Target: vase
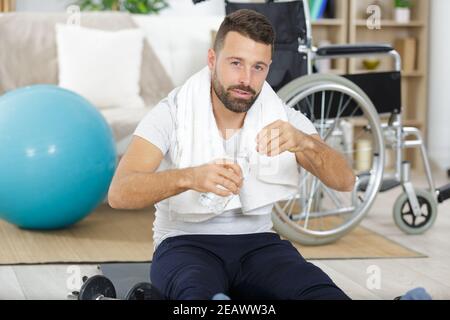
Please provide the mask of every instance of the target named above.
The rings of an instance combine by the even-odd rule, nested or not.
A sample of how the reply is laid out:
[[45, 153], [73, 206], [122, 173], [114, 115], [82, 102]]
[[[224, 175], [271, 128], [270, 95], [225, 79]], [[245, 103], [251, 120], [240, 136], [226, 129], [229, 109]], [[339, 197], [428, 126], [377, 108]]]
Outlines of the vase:
[[395, 8], [395, 21], [399, 23], [409, 23], [410, 21], [411, 13], [410, 8]]

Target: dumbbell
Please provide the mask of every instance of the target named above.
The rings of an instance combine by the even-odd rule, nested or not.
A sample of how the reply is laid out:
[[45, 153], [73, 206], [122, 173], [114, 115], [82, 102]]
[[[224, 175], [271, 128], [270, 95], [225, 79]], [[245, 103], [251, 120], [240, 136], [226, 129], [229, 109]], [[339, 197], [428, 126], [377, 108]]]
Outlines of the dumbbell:
[[[71, 297], [81, 300], [118, 300], [115, 288], [111, 280], [104, 276], [100, 275], [96, 275], [89, 278], [83, 276], [83, 284], [79, 292], [72, 292]], [[162, 300], [162, 297], [156, 289], [148, 282], [140, 282], [133, 286], [127, 293], [124, 300]]]

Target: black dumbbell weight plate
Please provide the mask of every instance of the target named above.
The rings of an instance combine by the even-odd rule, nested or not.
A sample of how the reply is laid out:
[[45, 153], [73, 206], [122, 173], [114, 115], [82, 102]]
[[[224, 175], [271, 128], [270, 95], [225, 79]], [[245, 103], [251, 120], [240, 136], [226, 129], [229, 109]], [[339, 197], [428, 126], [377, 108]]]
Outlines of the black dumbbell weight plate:
[[101, 296], [108, 298], [116, 298], [116, 291], [114, 286], [112, 282], [107, 278], [100, 275], [96, 275], [87, 279], [81, 287], [78, 299], [81, 300], [95, 300]]
[[142, 283], [138, 283], [131, 288], [126, 295], [125, 300], [153, 300], [153, 293], [152, 295], [153, 288], [151, 284], [146, 282], [140, 282]]

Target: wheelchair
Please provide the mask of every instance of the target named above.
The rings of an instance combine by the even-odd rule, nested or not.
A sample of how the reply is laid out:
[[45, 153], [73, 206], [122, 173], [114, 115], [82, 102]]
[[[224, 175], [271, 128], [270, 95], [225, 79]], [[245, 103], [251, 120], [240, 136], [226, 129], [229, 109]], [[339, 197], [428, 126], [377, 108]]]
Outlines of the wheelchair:
[[[450, 198], [450, 185], [437, 189], [434, 184], [429, 162], [421, 133], [416, 127], [403, 127], [401, 101], [401, 56], [388, 44], [336, 45], [314, 48], [307, 0], [248, 2], [225, 0], [226, 14], [241, 9], [252, 9], [265, 15], [272, 23], [276, 32], [275, 50], [271, 67], [267, 80], [286, 104], [304, 114], [312, 121], [321, 137], [327, 144], [341, 152], [352, 166], [357, 177], [353, 191], [348, 193], [337, 192], [328, 187], [310, 173], [300, 169], [301, 180], [297, 195], [275, 204], [272, 214], [274, 229], [284, 237], [304, 245], [323, 245], [336, 241], [348, 233], [360, 223], [368, 213], [376, 198], [378, 192], [384, 192], [400, 186], [404, 191], [396, 200], [392, 211], [396, 225], [406, 234], [420, 234], [432, 227], [437, 217], [438, 204]], [[338, 76], [331, 74], [314, 74], [313, 63], [320, 59], [350, 58], [381, 55], [392, 57], [395, 66], [393, 71]], [[415, 189], [410, 179], [410, 163], [402, 158], [405, 148], [419, 148], [423, 162], [428, 183], [428, 190]], [[385, 172], [386, 147], [392, 149], [395, 156], [394, 172]], [[354, 158], [363, 154], [365, 166], [358, 165]]]

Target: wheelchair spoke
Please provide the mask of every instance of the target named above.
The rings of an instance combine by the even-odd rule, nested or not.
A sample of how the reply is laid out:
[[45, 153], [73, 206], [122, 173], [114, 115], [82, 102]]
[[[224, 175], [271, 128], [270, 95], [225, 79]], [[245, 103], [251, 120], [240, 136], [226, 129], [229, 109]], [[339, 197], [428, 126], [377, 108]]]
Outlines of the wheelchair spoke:
[[322, 92], [321, 110], [321, 121], [320, 136], [323, 137], [323, 135], [325, 119], [324, 115], [325, 111], [325, 91]]
[[[312, 199], [314, 195], [314, 193], [313, 191], [307, 201], [306, 205], [303, 211], [305, 215], [305, 218], [303, 227], [306, 229], [308, 229], [309, 215], [311, 207]], [[317, 183], [315, 182], [317, 181], [313, 180], [313, 186]]]
[[409, 200], [404, 207], [405, 210], [406, 208], [407, 212], [404, 214], [411, 213], [412, 213], [412, 209], [410, 205]]
[[290, 217], [292, 217], [292, 212], [295, 205], [295, 199], [294, 202], [293, 200], [289, 210], [288, 215]]
[[[297, 200], [300, 205], [301, 199], [305, 196], [298, 193], [295, 195], [287, 200], [282, 209], [285, 212], [289, 206], [289, 208], [287, 216], [291, 219], [293, 215], [292, 212], [295, 205], [295, 201]], [[305, 189], [306, 182], [308, 181], [308, 177], [312, 175], [311, 174], [305, 170], [303, 170], [300, 176], [300, 180], [301, 182], [299, 186], [300, 193], [301, 192], [307, 191]]]
[[312, 187], [311, 186], [312, 191], [305, 208], [306, 211], [304, 211], [306, 215], [305, 221], [304, 223], [304, 227], [306, 230], [308, 229], [309, 215], [311, 211], [311, 208], [313, 199], [317, 192], [317, 190], [321, 184], [320, 180], [317, 178], [313, 176]]
[[337, 113], [337, 114], [335, 119], [337, 123], [339, 121], [344, 112], [350, 104], [350, 103], [352, 100], [352, 98], [350, 97], [348, 97], [346, 102], [342, 107], [342, 101], [343, 97], [341, 97], [341, 99]]
[[341, 94], [341, 99], [338, 110], [337, 115], [337, 116], [334, 120], [334, 124], [327, 132], [323, 138], [324, 141], [326, 141], [332, 133], [336, 128], [336, 127], [339, 122], [341, 116], [351, 102], [351, 97], [348, 97], [348, 98], [344, 106], [341, 111], [343, 97]]
[[333, 202], [338, 208], [342, 207], [342, 204], [337, 197], [335, 192], [331, 190], [327, 187], [324, 184], [324, 190], [328, 195]]
[[354, 108], [354, 109], [350, 115], [349, 118], [352, 118], [355, 114], [358, 109], [359, 106], [360, 108], [359, 104], [358, 106]]
[[415, 226], [417, 225], [416, 222], [417, 219], [415, 215], [413, 213], [412, 215], [412, 225]]
[[[331, 97], [327, 107], [327, 112], [326, 119], [329, 119], [330, 111], [331, 111], [331, 107], [334, 95], [335, 92], [333, 90], [331, 93]], [[342, 94], [341, 95], [342, 97]]]
[[310, 97], [308, 97], [304, 100], [306, 101], [309, 108], [309, 112], [311, 119], [311, 121], [315, 121], [314, 110], [314, 108], [310, 101]]
[[[337, 123], [338, 123], [338, 119], [334, 119], [333, 122], [333, 126], [332, 124], [331, 129], [330, 127], [322, 138], [325, 142], [328, 139], [336, 127]], [[327, 115], [327, 119], [329, 119], [328, 117]]]
[[290, 203], [294, 201], [293, 199], [295, 199], [295, 197], [293, 197], [287, 201], [286, 200], [286, 204], [283, 206], [282, 210], [285, 211], [287, 207], [288, 207]]

